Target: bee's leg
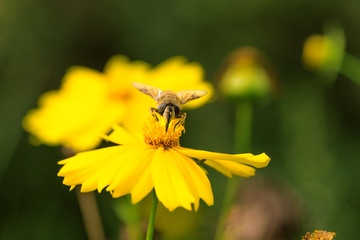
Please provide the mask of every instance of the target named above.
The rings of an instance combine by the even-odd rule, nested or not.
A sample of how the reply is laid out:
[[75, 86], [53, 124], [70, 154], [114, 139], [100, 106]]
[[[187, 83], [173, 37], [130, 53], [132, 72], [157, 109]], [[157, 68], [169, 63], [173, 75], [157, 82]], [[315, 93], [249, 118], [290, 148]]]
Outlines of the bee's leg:
[[155, 117], [157, 121], [159, 121], [158, 116], [157, 118], [156, 112], [158, 112], [157, 109], [156, 109], [152, 107], [150, 109], [150, 114], [154, 117]]
[[181, 113], [178, 118], [180, 118], [178, 122], [176, 123], [174, 127], [174, 132], [175, 130], [175, 128], [180, 124], [184, 126], [185, 123], [186, 113]]
[[180, 118], [181, 116], [181, 124], [184, 126], [185, 125], [186, 113], [181, 113]]

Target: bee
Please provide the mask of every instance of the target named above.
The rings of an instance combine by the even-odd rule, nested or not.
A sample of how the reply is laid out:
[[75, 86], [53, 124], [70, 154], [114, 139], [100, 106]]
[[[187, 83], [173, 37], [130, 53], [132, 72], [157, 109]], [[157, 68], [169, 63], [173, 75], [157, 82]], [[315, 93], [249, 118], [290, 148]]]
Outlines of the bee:
[[149, 108], [152, 115], [156, 116], [154, 112], [161, 114], [166, 121], [165, 130], [167, 132], [170, 122], [175, 118], [181, 118], [183, 122], [187, 114], [182, 112], [182, 106], [188, 102], [200, 98], [208, 93], [204, 90], [187, 90], [181, 91], [176, 93], [172, 91], [163, 91], [158, 88], [140, 83], [133, 82], [132, 85], [137, 89], [153, 98], [157, 103], [157, 109], [153, 108]]

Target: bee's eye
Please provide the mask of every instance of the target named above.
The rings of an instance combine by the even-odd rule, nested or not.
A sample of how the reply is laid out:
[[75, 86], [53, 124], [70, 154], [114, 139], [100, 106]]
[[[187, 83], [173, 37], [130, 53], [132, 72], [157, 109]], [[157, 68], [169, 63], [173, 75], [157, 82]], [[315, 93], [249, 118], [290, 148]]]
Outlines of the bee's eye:
[[167, 104], [162, 104], [158, 106], [158, 112], [161, 114], [164, 112]]

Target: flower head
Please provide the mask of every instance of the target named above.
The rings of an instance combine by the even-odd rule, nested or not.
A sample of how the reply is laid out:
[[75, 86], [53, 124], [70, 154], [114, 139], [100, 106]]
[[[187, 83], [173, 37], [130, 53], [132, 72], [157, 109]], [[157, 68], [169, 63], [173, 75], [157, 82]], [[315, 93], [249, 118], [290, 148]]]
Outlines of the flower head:
[[178, 207], [182, 207], [190, 211], [193, 205], [196, 211], [199, 206], [200, 197], [209, 205], [213, 205], [213, 195], [210, 183], [204, 171], [193, 158], [201, 160], [206, 164], [229, 176], [233, 174], [245, 177], [253, 176], [256, 170], [252, 167], [266, 167], [270, 160], [265, 153], [259, 155], [247, 154], [238, 154], [232, 155], [191, 149], [180, 147], [179, 138], [184, 131], [183, 119], [176, 118], [171, 121], [168, 130], [165, 132], [165, 122], [161, 115], [156, 113], [146, 121], [142, 134], [132, 135], [120, 126], [115, 125], [113, 133], [103, 138], [120, 145], [81, 153], [70, 158], [60, 161], [59, 164], [64, 165], [57, 175], [64, 177], [64, 184], [73, 187], [81, 185], [81, 191], [86, 192], [96, 190], [100, 192], [105, 188], [115, 197], [131, 194], [132, 203], [136, 203], [140, 201], [154, 189], [159, 200], [171, 211]]
[[314, 34], [310, 36], [305, 40], [303, 49], [302, 58], [304, 64], [307, 69], [314, 71], [318, 71], [326, 73], [336, 73], [340, 70], [344, 54], [345, 46], [345, 39], [343, 30], [339, 27], [330, 25], [325, 28], [324, 34]]
[[270, 66], [261, 52], [253, 47], [242, 47], [231, 52], [224, 61], [220, 69], [219, 70], [217, 78], [219, 91], [225, 97], [232, 100], [247, 99], [259, 99], [268, 97], [274, 89], [274, 75]]
[[41, 142], [50, 145], [61, 145], [79, 151], [90, 149], [96, 147], [101, 140], [100, 134], [109, 131], [113, 123], [121, 120], [125, 113], [124, 103], [122, 99], [115, 99], [113, 95], [109, 92], [109, 88], [105, 80], [105, 76], [96, 71], [86, 68], [75, 67], [69, 70], [63, 80], [62, 87], [58, 90], [53, 90], [42, 95], [39, 100], [39, 108], [31, 110], [24, 119], [23, 124], [24, 128], [34, 136]]
[[315, 229], [314, 233], [306, 233], [306, 235], [302, 237], [302, 240], [333, 240], [336, 234], [337, 233], [324, 231], [316, 230]]
[[185, 129], [183, 125], [183, 119], [179, 118], [171, 121], [169, 127], [170, 131], [166, 131], [166, 123], [163, 117], [157, 113], [155, 113], [157, 118], [156, 120], [153, 118], [146, 122], [143, 129], [143, 133], [144, 141], [147, 145], [159, 148], [160, 147], [167, 149], [177, 147], [179, 146], [179, 138], [182, 134]]
[[150, 68], [149, 64], [139, 61], [130, 62], [125, 56], [115, 56], [107, 63], [103, 73], [84, 67], [73, 67], [65, 75], [60, 89], [51, 91], [44, 94], [39, 98], [38, 108], [31, 110], [23, 120], [23, 126], [40, 143], [51, 145], [61, 145], [79, 152], [97, 147], [102, 140], [100, 136], [109, 132], [113, 124], [118, 123], [129, 129], [137, 128], [144, 120], [149, 108], [154, 105], [153, 101], [140, 94], [132, 87], [131, 82], [140, 82], [150, 84], [162, 88], [170, 88], [178, 91], [188, 89], [207, 89], [208, 95], [196, 103], [189, 103], [190, 107], [197, 107], [205, 103], [212, 95], [212, 86], [204, 81], [202, 66], [196, 63], [189, 63], [182, 57], [171, 58], [154, 68]]

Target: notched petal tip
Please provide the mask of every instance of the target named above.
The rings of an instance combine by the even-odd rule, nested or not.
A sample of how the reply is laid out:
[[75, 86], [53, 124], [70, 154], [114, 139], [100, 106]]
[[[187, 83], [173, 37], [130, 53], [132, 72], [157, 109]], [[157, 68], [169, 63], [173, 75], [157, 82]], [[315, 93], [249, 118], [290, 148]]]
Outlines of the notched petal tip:
[[85, 193], [90, 192], [95, 190], [97, 188], [93, 188], [95, 187], [88, 185], [90, 186], [88, 186], [84, 184], [82, 184], [80, 190], [81, 193]]
[[260, 168], [266, 167], [269, 163], [271, 159], [270, 158], [267, 154], [263, 153], [260, 154], [256, 155], [255, 155], [249, 158], [251, 160], [257, 163], [258, 164], [254, 165], [255, 167]]
[[269, 164], [270, 158], [264, 153], [258, 155], [254, 155], [249, 153], [241, 154], [233, 154], [235, 155], [230, 154], [220, 153], [201, 150], [197, 150], [188, 148], [178, 147], [176, 150], [180, 152], [189, 157], [200, 159], [214, 160], [221, 161], [221, 160], [226, 161], [226, 160], [235, 162], [252, 166], [259, 168], [265, 167]]
[[56, 163], [59, 165], [65, 165], [68, 161], [68, 159], [64, 159], [59, 161]]

